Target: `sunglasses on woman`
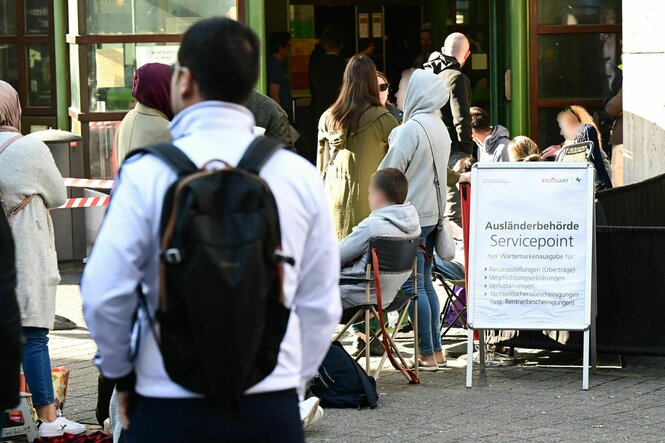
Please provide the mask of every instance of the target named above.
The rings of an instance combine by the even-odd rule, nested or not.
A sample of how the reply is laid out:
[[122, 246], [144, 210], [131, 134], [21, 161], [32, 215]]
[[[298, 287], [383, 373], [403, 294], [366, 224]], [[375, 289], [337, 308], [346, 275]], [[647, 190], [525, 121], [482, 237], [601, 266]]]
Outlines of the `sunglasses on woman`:
[[387, 83], [381, 83], [380, 82], [379, 87], [380, 92], [384, 92], [388, 90], [389, 88], [389, 84]]

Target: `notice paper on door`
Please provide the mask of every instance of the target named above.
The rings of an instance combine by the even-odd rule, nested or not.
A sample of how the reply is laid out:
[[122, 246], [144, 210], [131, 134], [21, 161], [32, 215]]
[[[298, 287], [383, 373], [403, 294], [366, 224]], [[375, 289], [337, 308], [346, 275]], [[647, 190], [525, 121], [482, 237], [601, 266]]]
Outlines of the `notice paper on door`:
[[96, 49], [95, 55], [97, 88], [113, 88], [125, 86], [124, 65], [124, 51], [122, 46], [115, 48], [106, 48]]

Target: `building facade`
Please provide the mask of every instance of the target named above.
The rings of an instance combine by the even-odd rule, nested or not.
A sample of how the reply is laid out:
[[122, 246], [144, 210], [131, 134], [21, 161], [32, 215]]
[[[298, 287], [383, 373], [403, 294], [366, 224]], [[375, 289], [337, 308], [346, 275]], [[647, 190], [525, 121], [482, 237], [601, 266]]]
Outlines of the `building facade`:
[[[474, 104], [490, 109], [493, 122], [507, 126], [513, 135], [529, 135], [543, 148], [561, 142], [555, 115], [562, 109], [573, 104], [586, 106], [591, 113], [601, 110], [613, 79], [620, 74], [622, 30], [625, 16], [628, 30], [624, 43], [626, 90], [626, 183], [634, 182], [665, 171], [663, 164], [653, 160], [664, 129], [662, 100], [644, 100], [658, 92], [656, 80], [664, 49], [658, 23], [664, 18], [656, 2], [607, 0], [63, 0], [0, 0], [0, 76], [18, 88], [24, 108], [25, 132], [50, 126], [70, 129], [83, 136], [84, 174], [94, 178], [112, 178], [113, 172], [112, 154], [117, 125], [133, 104], [131, 94], [133, 70], [150, 61], [174, 62], [182, 32], [192, 23], [204, 17], [226, 15], [248, 23], [265, 42], [272, 32], [290, 30], [295, 44], [289, 68], [297, 109], [308, 107], [307, 60], [317, 36], [325, 26], [334, 25], [345, 32], [345, 56], [373, 47], [372, 59], [396, 87], [402, 70], [411, 67], [411, 60], [421, 49], [421, 30], [428, 30], [432, 50], [438, 50], [448, 32], [459, 31], [470, 36], [472, 56], [463, 70], [472, 80]], [[265, 91], [265, 72], [256, 88]]]

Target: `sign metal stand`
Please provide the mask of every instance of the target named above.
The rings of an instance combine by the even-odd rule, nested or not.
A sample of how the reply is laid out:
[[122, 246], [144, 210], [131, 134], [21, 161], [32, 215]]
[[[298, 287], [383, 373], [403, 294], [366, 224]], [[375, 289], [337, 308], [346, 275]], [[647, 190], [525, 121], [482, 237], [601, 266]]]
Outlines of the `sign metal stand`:
[[[513, 172], [517, 169], [533, 169], [586, 170], [589, 178], [590, 200], [587, 204], [587, 213], [591, 219], [586, 228], [587, 241], [591, 245], [586, 249], [591, 256], [587, 263], [587, 270], [588, 280], [586, 287], [586, 297], [587, 321], [582, 328], [561, 327], [558, 330], [583, 330], [583, 371], [582, 390], [589, 390], [589, 378], [590, 366], [595, 374], [597, 363], [596, 332], [597, 294], [596, 276], [595, 211], [595, 197], [593, 193], [593, 183], [594, 171], [592, 165], [581, 163], [540, 164], [531, 165], [499, 164], [475, 164], [472, 176], [472, 195], [477, 195], [479, 191], [478, 187], [480, 171], [487, 169], [504, 169]], [[473, 264], [475, 260], [469, 260], [469, 267], [470, 283], [467, 288], [469, 311], [469, 323], [467, 349], [467, 361], [466, 388], [472, 388], [473, 377], [474, 330], [478, 332], [479, 344], [479, 364], [481, 373], [485, 373], [486, 366], [485, 337], [485, 330], [494, 329], [547, 330], [557, 330], [549, 324], [546, 328], [528, 327], [512, 327], [506, 324], [487, 326], [480, 328], [473, 327], [477, 320], [473, 305], [475, 286]], [[483, 254], [487, 252], [476, 250], [475, 238], [477, 225], [476, 208], [477, 198], [471, 197], [472, 204], [470, 254]], [[484, 320], [486, 326], [488, 320]]]

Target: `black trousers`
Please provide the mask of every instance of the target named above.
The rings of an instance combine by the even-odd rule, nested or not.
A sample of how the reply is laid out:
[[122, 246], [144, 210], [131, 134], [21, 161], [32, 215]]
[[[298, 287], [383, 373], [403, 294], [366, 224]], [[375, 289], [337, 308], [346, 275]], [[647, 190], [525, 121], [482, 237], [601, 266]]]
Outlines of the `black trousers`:
[[131, 417], [130, 427], [126, 435], [126, 443], [182, 443], [186, 442], [251, 443], [304, 443], [304, 435], [299, 413], [298, 400], [295, 390], [249, 395], [242, 398], [237, 408], [232, 411], [219, 408], [214, 401], [206, 399], [164, 399], [139, 397]]

